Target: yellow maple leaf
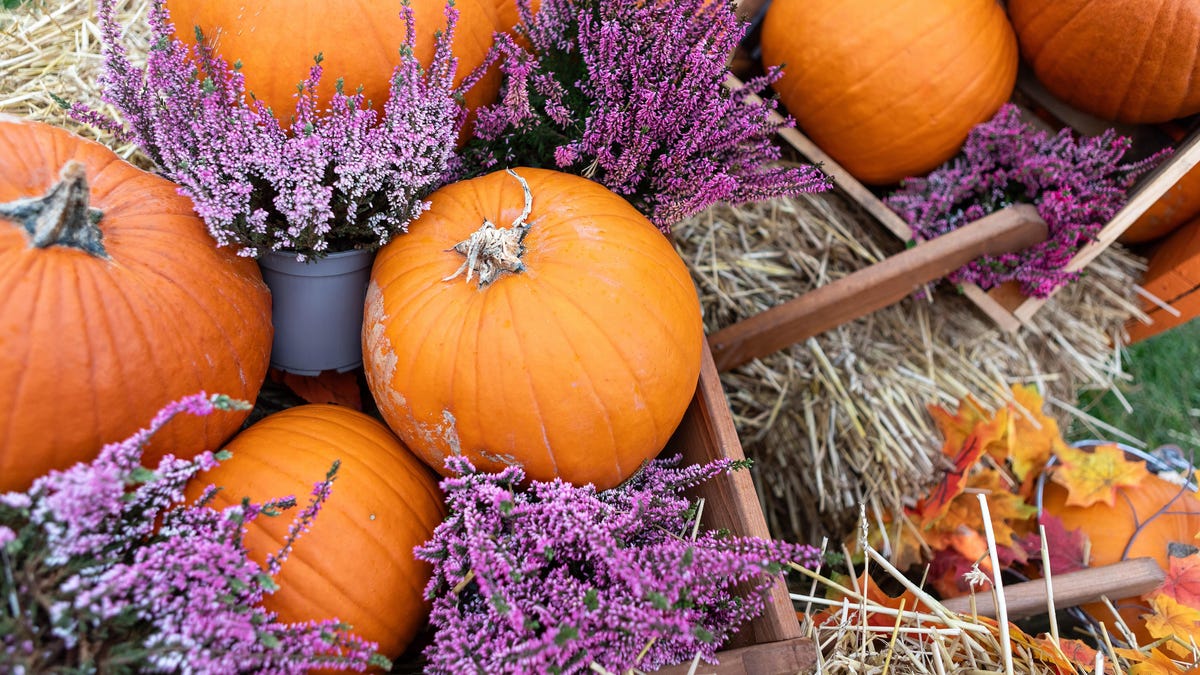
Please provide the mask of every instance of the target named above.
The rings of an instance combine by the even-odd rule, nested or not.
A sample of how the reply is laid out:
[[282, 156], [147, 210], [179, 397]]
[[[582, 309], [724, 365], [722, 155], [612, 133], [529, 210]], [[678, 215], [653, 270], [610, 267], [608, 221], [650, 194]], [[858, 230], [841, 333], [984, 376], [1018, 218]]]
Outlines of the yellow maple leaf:
[[1086, 507], [1099, 502], [1114, 506], [1117, 489], [1124, 487], [1134, 487], [1150, 475], [1144, 463], [1140, 461], [1130, 461], [1125, 458], [1125, 454], [1118, 446], [1109, 444], [1097, 446], [1088, 451], [1065, 446], [1056, 452], [1062, 464], [1052, 475], [1052, 480], [1064, 486], [1069, 493], [1065, 505]]
[[[1151, 613], [1144, 615], [1146, 631], [1156, 639], [1174, 636], [1186, 643], [1190, 639], [1200, 642], [1200, 610], [1181, 603], [1167, 594], [1158, 593], [1151, 600]], [[1169, 647], [1175, 645], [1168, 643]]]
[[1130, 675], [1184, 675], [1187, 671], [1158, 648], [1154, 648], [1147, 656], [1134, 651], [1121, 649], [1116, 650], [1118, 654], [1133, 662], [1129, 671]]
[[1043, 413], [1044, 400], [1033, 385], [1013, 385], [1012, 390], [1014, 404], [1010, 404], [1008, 443], [1008, 455], [1014, 475], [1023, 483], [1023, 487], [1032, 487], [1033, 481], [1053, 455], [1067, 446], [1062, 438], [1057, 421]]

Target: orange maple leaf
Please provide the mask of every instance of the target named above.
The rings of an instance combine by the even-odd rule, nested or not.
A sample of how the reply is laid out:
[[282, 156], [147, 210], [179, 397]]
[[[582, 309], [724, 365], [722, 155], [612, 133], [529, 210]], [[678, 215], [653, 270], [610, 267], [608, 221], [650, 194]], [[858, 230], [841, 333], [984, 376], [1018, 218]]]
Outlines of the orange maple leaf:
[[[1183, 675], [1194, 671], [1186, 670], [1164, 653], [1161, 649], [1154, 648], [1149, 655], [1142, 655], [1132, 650], [1117, 649], [1117, 653], [1134, 662], [1129, 671], [1130, 675]], [[1134, 658], [1129, 652], [1140, 655], [1140, 659]]]
[[1052, 479], [1068, 490], [1066, 505], [1086, 507], [1099, 502], [1114, 506], [1117, 488], [1134, 487], [1150, 475], [1144, 462], [1127, 460], [1123, 451], [1115, 445], [1099, 445], [1089, 451], [1065, 446], [1058, 451], [1059, 460], [1064, 464], [1052, 474]]
[[[1173, 597], [1163, 594], [1157, 594], [1151, 600], [1151, 613], [1143, 615], [1146, 629], [1154, 639], [1177, 637], [1186, 643], [1190, 639], [1200, 643], [1200, 609], [1193, 608], [1178, 602]], [[1179, 645], [1167, 643], [1168, 648]]]
[[1164, 583], [1157, 592], [1171, 597], [1178, 602], [1200, 611], [1200, 548], [1171, 542], [1168, 546], [1168, 566]]
[[951, 468], [946, 470], [942, 480], [908, 512], [921, 525], [925, 525], [945, 514], [951, 502], [964, 491], [969, 473], [985, 452], [991, 448], [1003, 446], [1007, 420], [1006, 410], [989, 417], [974, 399], [969, 396], [961, 400], [956, 414], [938, 406], [930, 406], [929, 410], [945, 439], [942, 450], [944, 455], [950, 460]]
[[1014, 474], [1023, 484], [1022, 492], [1028, 494], [1035, 480], [1052, 455], [1067, 447], [1063, 440], [1056, 420], [1043, 413], [1044, 400], [1033, 385], [1015, 385], [1011, 388], [1015, 404], [1010, 404], [1012, 411], [1009, 416], [1010, 424], [1008, 435], [1008, 457]]

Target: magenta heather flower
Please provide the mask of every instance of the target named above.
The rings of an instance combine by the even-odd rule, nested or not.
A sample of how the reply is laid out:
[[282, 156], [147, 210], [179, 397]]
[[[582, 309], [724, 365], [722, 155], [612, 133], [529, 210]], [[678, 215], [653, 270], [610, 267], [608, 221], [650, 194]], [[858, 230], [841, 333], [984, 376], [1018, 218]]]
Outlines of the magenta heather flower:
[[381, 115], [365, 105], [362, 94], [347, 95], [339, 90], [325, 109], [319, 108], [315, 88], [323, 73], [318, 54], [308, 80], [299, 84], [295, 114], [289, 129], [283, 129], [270, 110], [247, 95], [238, 63], [230, 67], [200, 41], [192, 48], [172, 38], [173, 30], [163, 0], [152, 0], [148, 17], [151, 47], [144, 67], [133, 66], [122, 43], [122, 27], [115, 17], [115, 0], [99, 0], [98, 11], [106, 68], [102, 77], [103, 97], [121, 113], [125, 127], [78, 105], [72, 111], [79, 119], [109, 128], [133, 140], [193, 202], [218, 244], [236, 246], [240, 255], [258, 257], [270, 251], [295, 251], [299, 259], [355, 248], [378, 249], [429, 207], [425, 197], [446, 182], [456, 160], [454, 151], [465, 114], [460, 95], [481, 77], [486, 63], [456, 87], [452, 85], [457, 63], [450, 47], [459, 13], [447, 2], [448, 28], [438, 36], [432, 66], [424, 69], [414, 55], [413, 11], [407, 4], [395, 3], [409, 28], [397, 46], [403, 60], [393, 73], [390, 95]]
[[1100, 136], [1076, 140], [1067, 128], [1053, 136], [1024, 123], [1017, 107], [1008, 103], [989, 121], [976, 126], [969, 134], [961, 155], [923, 178], [906, 178], [899, 189], [884, 201], [912, 226], [916, 238], [933, 238], [1015, 203], [1033, 203], [1049, 228], [1048, 240], [1019, 253], [982, 257], [947, 276], [953, 284], [974, 283], [986, 289], [1014, 280], [1028, 297], [1046, 297], [1079, 275], [1063, 269], [1080, 249], [1091, 240], [1127, 201], [1127, 192], [1137, 179], [1166, 157], [1168, 150], [1134, 163], [1120, 163], [1131, 143], [1110, 129]]
[[75, 672], [302, 673], [314, 667], [363, 671], [368, 665], [387, 663], [373, 652], [376, 646], [355, 636], [336, 621], [284, 625], [258, 605], [265, 594], [276, 590], [272, 576], [289, 551], [293, 539], [308, 527], [330, 492], [336, 466], [314, 489], [312, 501], [295, 519], [290, 538], [265, 570], [249, 558], [241, 543], [245, 524], [256, 517], [273, 516], [296, 503], [291, 497], [256, 506], [247, 501], [219, 512], [206, 506], [213, 488], [196, 505], [184, 505], [184, 486], [195, 474], [216, 464], [222, 454], [204, 453], [189, 462], [167, 455], [154, 472], [139, 465], [143, 448], [157, 430], [177, 414], [207, 415], [214, 409], [246, 408], [246, 404], [221, 396], [198, 394], [166, 406], [146, 428], [124, 441], [105, 446], [94, 461], [40, 477], [27, 492], [0, 494], [0, 672], [31, 673], [57, 669]]
[[693, 659], [696, 653], [709, 660], [740, 624], [762, 612], [765, 592], [790, 562], [815, 567], [819, 554], [815, 548], [774, 541], [732, 537], [713, 531], [693, 533], [696, 509], [682, 491], [737, 466], [728, 460], [676, 469], [677, 460], [654, 460], [616, 489], [598, 492], [592, 486], [576, 487], [563, 481], [535, 482], [522, 491], [523, 472], [514, 466], [494, 475], [477, 473], [466, 458], [451, 457], [446, 466], [460, 475], [442, 480], [450, 516], [435, 530], [433, 539], [417, 549], [417, 557], [434, 563], [434, 574], [425, 593], [433, 602], [431, 622], [436, 631], [426, 653], [430, 673], [575, 673], [601, 668], [618, 673], [634, 668], [648, 670]]
[[770, 119], [777, 106], [773, 99], [753, 104], [746, 99], [780, 77], [777, 71], [732, 91], [724, 87], [729, 57], [747, 28], [737, 17], [730, 0], [666, 0], [642, 3], [625, 0], [544, 0], [535, 16], [530, 13], [529, 0], [516, 0], [523, 20], [517, 30], [527, 38], [531, 51], [504, 35], [496, 41], [505, 78], [500, 102], [479, 111], [473, 140], [464, 151], [467, 173], [475, 176], [501, 167], [527, 166], [553, 168], [592, 178], [630, 201], [663, 230], [717, 202], [741, 203], [829, 188], [829, 179], [814, 167], [785, 168], [772, 165], [781, 155], [771, 140], [779, 127], [795, 124], [789, 119], [780, 125]]

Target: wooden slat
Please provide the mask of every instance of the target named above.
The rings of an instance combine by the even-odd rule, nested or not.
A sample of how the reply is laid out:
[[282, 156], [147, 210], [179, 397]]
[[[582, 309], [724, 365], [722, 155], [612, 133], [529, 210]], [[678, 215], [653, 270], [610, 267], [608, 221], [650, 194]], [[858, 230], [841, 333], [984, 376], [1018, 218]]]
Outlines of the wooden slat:
[[995, 255], [1023, 249], [1045, 240], [1048, 230], [1033, 206], [1022, 204], [1004, 209], [937, 238], [918, 245], [770, 309], [742, 320], [711, 335], [709, 339], [717, 368], [724, 371], [764, 356], [900, 301], [925, 284], [940, 278], [983, 255]]
[[[701, 663], [695, 671], [696, 675], [793, 675], [799, 672], [810, 672], [816, 661], [815, 645], [809, 639], [794, 639], [785, 641], [725, 651], [717, 654], [718, 664]], [[656, 671], [655, 675], [688, 675], [692, 664], [688, 663], [670, 667]]]
[[[686, 464], [702, 464], [721, 458], [740, 460], [745, 458], [711, 352], [705, 347], [697, 392], [680, 426], [664, 454], [680, 452]], [[697, 492], [705, 501], [703, 520], [706, 526], [713, 529], [724, 528], [737, 535], [770, 538], [769, 532], [749, 471], [737, 471], [730, 474], [715, 477], [700, 486]], [[775, 642], [801, 636], [799, 624], [785, 584], [781, 581], [775, 584], [764, 614], [742, 629], [736, 637], [739, 644], [755, 644]]]
[[[1165, 579], [1165, 573], [1154, 558], [1141, 557], [1093, 568], [1089, 568], [1053, 576], [1052, 581], [1056, 610], [1098, 601], [1105, 595], [1113, 600], [1145, 594], [1161, 586]], [[1015, 620], [1047, 613], [1047, 596], [1044, 578], [1003, 587], [1008, 619]], [[976, 610], [980, 615], [995, 618], [996, 612], [991, 592], [976, 593]], [[942, 601], [946, 608], [958, 613], [970, 614], [970, 596], [962, 596]]]

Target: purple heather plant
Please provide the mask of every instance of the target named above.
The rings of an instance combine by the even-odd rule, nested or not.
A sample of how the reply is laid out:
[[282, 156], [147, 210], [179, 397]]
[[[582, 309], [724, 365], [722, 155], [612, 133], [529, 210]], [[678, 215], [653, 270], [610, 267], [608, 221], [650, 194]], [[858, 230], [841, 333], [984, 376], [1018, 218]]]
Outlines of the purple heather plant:
[[94, 461], [44, 475], [28, 491], [0, 494], [0, 673], [76, 672], [303, 673], [312, 668], [364, 670], [370, 665], [387, 666], [387, 660], [375, 654], [375, 645], [356, 636], [336, 621], [281, 624], [258, 603], [277, 588], [272, 578], [293, 542], [308, 527], [329, 495], [337, 466], [314, 488], [310, 502], [295, 518], [289, 539], [265, 570], [249, 559], [241, 541], [245, 524], [261, 516], [276, 516], [297, 503], [290, 497], [258, 505], [247, 502], [218, 511], [205, 505], [216, 491], [211, 487], [194, 505], [184, 505], [184, 487], [192, 476], [215, 465], [225, 454], [205, 452], [189, 462], [167, 455], [153, 472], [140, 464], [143, 449], [154, 433], [177, 414], [207, 415], [214, 411], [249, 407], [228, 397], [197, 394], [168, 405], [143, 429], [124, 441], [105, 446]]
[[623, 0], [544, 0], [535, 16], [527, 0], [516, 0], [522, 21], [517, 29], [532, 49], [527, 49], [507, 35], [497, 39], [505, 81], [499, 102], [479, 111], [472, 142], [464, 149], [465, 173], [475, 176], [502, 167], [530, 166], [552, 168], [589, 177], [626, 198], [662, 230], [717, 202], [741, 203], [830, 188], [829, 179], [814, 167], [773, 167], [781, 152], [771, 139], [780, 126], [793, 126], [794, 120], [774, 121], [775, 100], [751, 102], [748, 98], [779, 78], [779, 70], [732, 90], [722, 86], [728, 75], [727, 61], [748, 27], [736, 17], [731, 0], [662, 0], [654, 3]]
[[712, 530], [697, 534], [697, 506], [681, 493], [686, 489], [741, 465], [728, 460], [676, 469], [677, 460], [652, 460], [622, 486], [598, 493], [593, 486], [576, 487], [564, 481], [534, 482], [522, 491], [523, 471], [513, 466], [497, 474], [478, 474], [466, 458], [449, 457], [446, 468], [460, 475], [442, 480], [450, 516], [435, 530], [432, 540], [417, 548], [417, 557], [434, 564], [434, 573], [425, 593], [433, 602], [431, 622], [436, 631], [425, 653], [430, 673], [518, 673], [625, 672], [632, 668], [648, 670], [693, 659], [698, 654], [708, 661], [739, 625], [763, 611], [765, 592], [789, 563], [815, 567], [820, 553], [812, 547], [760, 539], [732, 537]]
[[240, 256], [259, 257], [271, 251], [294, 251], [300, 260], [340, 250], [381, 247], [429, 207], [424, 197], [447, 181], [456, 161], [454, 152], [465, 112], [460, 95], [483, 75], [482, 67], [465, 78], [458, 88], [453, 83], [457, 62], [450, 49], [458, 14], [451, 1], [446, 5], [447, 29], [437, 37], [435, 55], [428, 70], [414, 56], [413, 10], [406, 4], [396, 3], [409, 28], [398, 46], [402, 61], [392, 75], [390, 94], [381, 114], [366, 106], [362, 93], [345, 94], [340, 86], [326, 109], [320, 108], [315, 88], [323, 73], [318, 54], [307, 81], [298, 84], [295, 113], [287, 130], [282, 127], [270, 109], [247, 94], [239, 63], [229, 65], [210, 50], [198, 28], [196, 45], [189, 46], [173, 38], [173, 28], [162, 0], [152, 0], [147, 18], [151, 47], [144, 67], [134, 66], [127, 54], [112, 0], [99, 0], [98, 13], [106, 68], [102, 76], [103, 97], [122, 114], [124, 126], [77, 103], [72, 109], [75, 117], [130, 138], [195, 205], [219, 245], [235, 245]]
[[1138, 162], [1120, 163], [1132, 142], [1111, 130], [1092, 138], [1075, 139], [1068, 128], [1053, 136], [1022, 122], [1018, 107], [1007, 103], [991, 120], [975, 127], [968, 136], [961, 155], [924, 177], [908, 178], [884, 201], [912, 226], [916, 238], [931, 239], [1015, 203], [1033, 203], [1050, 230], [1048, 240], [1020, 252], [981, 258], [948, 275], [947, 280], [957, 284], [974, 283], [987, 289], [1008, 281], [1018, 282], [1025, 296], [1044, 298], [1080, 275], [1065, 269], [1072, 257], [1103, 227], [1127, 201], [1127, 192], [1138, 178], [1158, 164], [1170, 151], [1161, 152]]

